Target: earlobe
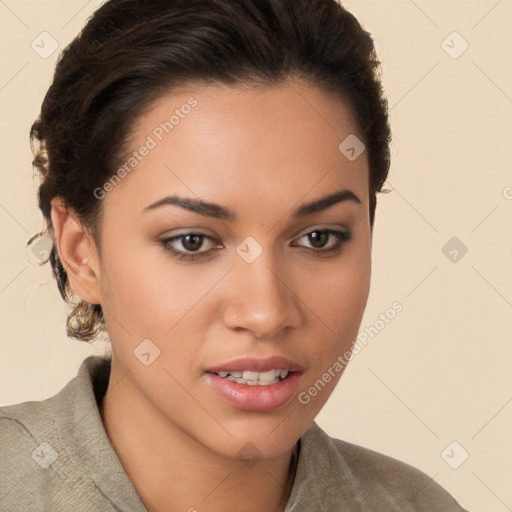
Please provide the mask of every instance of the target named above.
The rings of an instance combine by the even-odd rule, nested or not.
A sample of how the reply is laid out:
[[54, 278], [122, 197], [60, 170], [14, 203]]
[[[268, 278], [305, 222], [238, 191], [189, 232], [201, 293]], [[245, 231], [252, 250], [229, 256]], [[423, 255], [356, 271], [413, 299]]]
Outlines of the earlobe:
[[51, 215], [54, 232], [54, 240], [60, 259], [66, 271], [71, 286], [75, 294], [83, 300], [91, 304], [100, 304], [101, 300], [97, 251], [94, 241], [90, 235], [84, 231], [83, 227], [78, 220], [75, 213], [69, 209], [61, 198], [54, 198], [51, 202]]

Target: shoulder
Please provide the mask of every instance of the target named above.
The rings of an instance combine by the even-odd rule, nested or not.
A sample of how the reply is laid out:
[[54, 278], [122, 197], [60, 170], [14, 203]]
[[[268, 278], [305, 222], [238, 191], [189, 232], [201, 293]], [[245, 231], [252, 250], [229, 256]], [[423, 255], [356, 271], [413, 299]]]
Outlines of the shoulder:
[[27, 402], [0, 407], [0, 501], [8, 512], [31, 510], [73, 510], [77, 512], [99, 509], [112, 510], [96, 495], [100, 495], [87, 477], [86, 443], [94, 443], [98, 437], [92, 437], [87, 433], [101, 427], [96, 416], [93, 380], [107, 367], [102, 359], [95, 357], [86, 359], [80, 368], [79, 373], [56, 394], [44, 400]]
[[56, 411], [54, 400], [48, 399], [41, 401], [31, 401], [0, 408], [0, 501], [10, 510], [18, 510], [41, 509], [50, 504], [48, 493], [49, 488], [57, 491], [65, 485], [61, 477], [51, 466], [58, 456], [58, 451], [53, 448], [59, 443], [57, 434], [54, 427], [52, 417]]
[[307, 432], [317, 453], [324, 454], [323, 464], [338, 477], [329, 480], [330, 492], [335, 494], [342, 486], [346, 493], [356, 497], [357, 501], [367, 506], [366, 510], [382, 510], [383, 505], [387, 506], [386, 510], [399, 510], [415, 512], [465, 512], [453, 497], [429, 475], [406, 463], [370, 449], [331, 437], [314, 422]]
[[54, 420], [59, 408], [58, 400], [59, 395], [40, 401], [29, 401], [8, 406], [0, 407], [0, 453], [3, 467], [9, 466], [9, 462], [17, 462], [17, 468], [24, 468], [22, 462], [26, 460], [23, 456], [29, 448], [35, 448], [34, 443], [43, 438], [51, 439], [55, 434]]

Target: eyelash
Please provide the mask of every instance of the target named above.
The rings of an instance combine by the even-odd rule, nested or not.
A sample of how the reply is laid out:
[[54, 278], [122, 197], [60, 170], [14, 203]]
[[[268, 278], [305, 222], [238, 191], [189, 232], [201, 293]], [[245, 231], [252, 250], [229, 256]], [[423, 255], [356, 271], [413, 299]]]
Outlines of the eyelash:
[[[170, 245], [173, 241], [184, 239], [188, 236], [196, 236], [210, 240], [215, 243], [221, 243], [218, 239], [202, 233], [188, 232], [172, 237], [160, 240], [160, 243], [166, 251], [170, 252], [172, 256], [180, 260], [192, 261], [207, 258], [213, 249], [209, 251], [188, 253], [176, 250]], [[341, 231], [329, 229], [316, 229], [307, 233], [306, 233], [299, 238], [303, 238], [313, 233], [326, 233], [335, 237], [336, 237], [337, 241], [334, 246], [328, 249], [323, 249], [305, 248], [317, 253], [320, 257], [333, 255], [341, 252], [344, 244], [352, 238], [352, 232], [349, 230]]]

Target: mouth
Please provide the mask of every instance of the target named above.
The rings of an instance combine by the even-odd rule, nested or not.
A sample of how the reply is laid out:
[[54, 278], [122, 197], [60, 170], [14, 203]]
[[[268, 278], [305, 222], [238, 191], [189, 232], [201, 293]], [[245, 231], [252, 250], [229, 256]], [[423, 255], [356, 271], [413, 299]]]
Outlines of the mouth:
[[247, 370], [243, 371], [231, 371], [233, 372], [223, 371], [216, 373], [219, 377], [241, 384], [252, 386], [256, 385], [265, 386], [272, 385], [286, 379], [291, 371], [283, 369], [272, 369], [265, 372], [260, 372]]
[[270, 411], [284, 407], [290, 403], [297, 392], [303, 375], [304, 367], [286, 358], [276, 356], [264, 359], [250, 358], [242, 358], [225, 363], [207, 370], [208, 383], [220, 398], [237, 409], [255, 412], [261, 412]]
[[[260, 373], [267, 373], [271, 371], [287, 372], [302, 372], [305, 368], [298, 363], [287, 358], [279, 356], [271, 356], [266, 358], [246, 357], [238, 358], [207, 369], [207, 373], [225, 374], [242, 374], [236, 378], [241, 378], [245, 372]], [[253, 380], [250, 377], [245, 380]]]

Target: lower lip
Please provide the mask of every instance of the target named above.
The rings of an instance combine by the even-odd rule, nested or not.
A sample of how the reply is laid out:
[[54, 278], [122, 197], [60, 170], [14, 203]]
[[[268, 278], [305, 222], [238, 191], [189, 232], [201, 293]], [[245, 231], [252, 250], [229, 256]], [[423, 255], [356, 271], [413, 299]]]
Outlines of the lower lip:
[[292, 400], [299, 388], [302, 372], [291, 372], [286, 379], [270, 385], [250, 385], [240, 384], [211, 373], [207, 374], [209, 384], [225, 401], [237, 409], [254, 412], [263, 412], [275, 410], [284, 406]]

